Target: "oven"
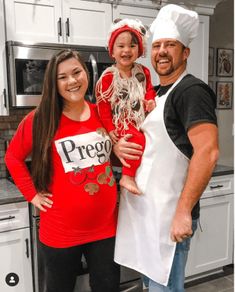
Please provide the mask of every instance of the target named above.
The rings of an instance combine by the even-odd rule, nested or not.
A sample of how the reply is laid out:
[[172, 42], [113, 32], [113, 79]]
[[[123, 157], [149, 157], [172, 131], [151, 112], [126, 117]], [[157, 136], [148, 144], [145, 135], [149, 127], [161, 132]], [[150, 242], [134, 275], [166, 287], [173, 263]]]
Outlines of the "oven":
[[47, 44], [43, 43], [33, 44], [28, 44], [17, 42], [10, 41], [6, 42], [7, 70], [9, 97], [10, 98], [9, 103], [11, 107], [36, 107], [40, 101], [41, 97], [44, 75], [48, 61], [50, 60], [53, 55], [63, 49], [71, 49], [79, 51], [88, 68], [90, 79], [89, 86], [86, 95], [86, 99], [92, 102], [95, 102], [95, 94], [94, 96], [95, 85], [102, 72], [114, 62], [109, 56], [108, 51], [103, 47], [93, 47], [62, 44]]

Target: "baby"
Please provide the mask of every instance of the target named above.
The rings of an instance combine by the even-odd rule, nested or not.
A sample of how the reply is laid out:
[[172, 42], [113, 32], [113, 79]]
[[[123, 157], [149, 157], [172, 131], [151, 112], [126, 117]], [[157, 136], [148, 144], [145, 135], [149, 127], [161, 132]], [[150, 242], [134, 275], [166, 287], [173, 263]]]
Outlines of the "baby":
[[[127, 134], [132, 134], [132, 137], [128, 140], [140, 144], [144, 150], [145, 142], [144, 134], [140, 131], [140, 127], [145, 118], [146, 112], [149, 112], [155, 108], [155, 98], [156, 94], [151, 82], [150, 71], [142, 65], [135, 62], [137, 58], [143, 55], [145, 51], [147, 32], [144, 26], [139, 20], [127, 19], [116, 20], [112, 26], [108, 38], [108, 48], [110, 56], [115, 60], [115, 64], [105, 70], [98, 81], [96, 87], [97, 104], [100, 117], [111, 138], [113, 143], [117, 143], [119, 139]], [[141, 192], [138, 188], [135, 179], [135, 173], [140, 164], [141, 159], [137, 160], [128, 160], [129, 168], [123, 166], [122, 172], [122, 176], [120, 180], [120, 186], [124, 187], [134, 194], [140, 194]]]

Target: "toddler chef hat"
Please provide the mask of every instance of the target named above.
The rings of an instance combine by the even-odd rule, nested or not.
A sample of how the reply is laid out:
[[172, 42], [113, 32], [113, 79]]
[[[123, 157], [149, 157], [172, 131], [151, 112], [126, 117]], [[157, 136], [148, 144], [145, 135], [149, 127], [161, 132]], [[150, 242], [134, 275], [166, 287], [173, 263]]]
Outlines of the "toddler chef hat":
[[197, 35], [199, 25], [199, 21], [198, 14], [194, 11], [189, 10], [174, 4], [170, 4], [161, 8], [156, 18], [151, 25], [150, 30], [153, 35], [152, 43], [158, 39], [167, 38], [175, 39], [179, 41], [186, 47], [188, 47], [190, 43]]
[[113, 46], [115, 41], [118, 35], [123, 32], [126, 31], [132, 32], [137, 37], [138, 43], [139, 48], [138, 57], [142, 56], [145, 53], [147, 40], [148, 35], [147, 30], [140, 20], [129, 19], [127, 18], [122, 20], [120, 19], [116, 19], [112, 25], [107, 38], [108, 48], [109, 54], [112, 58]]

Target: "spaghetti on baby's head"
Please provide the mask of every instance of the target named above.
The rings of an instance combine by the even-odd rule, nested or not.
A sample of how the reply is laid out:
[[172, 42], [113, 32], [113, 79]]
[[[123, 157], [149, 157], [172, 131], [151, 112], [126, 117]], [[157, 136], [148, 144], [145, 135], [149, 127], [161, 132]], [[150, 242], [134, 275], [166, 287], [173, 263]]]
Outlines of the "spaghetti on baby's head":
[[146, 27], [144, 26], [140, 20], [128, 19], [127, 18], [122, 20], [120, 19], [116, 19], [112, 25], [107, 38], [108, 50], [111, 57], [112, 57], [114, 43], [116, 39], [120, 33], [128, 31], [129, 32], [135, 36], [138, 42], [139, 51], [138, 53], [138, 57], [142, 56], [145, 54], [146, 50], [147, 39], [148, 35]]

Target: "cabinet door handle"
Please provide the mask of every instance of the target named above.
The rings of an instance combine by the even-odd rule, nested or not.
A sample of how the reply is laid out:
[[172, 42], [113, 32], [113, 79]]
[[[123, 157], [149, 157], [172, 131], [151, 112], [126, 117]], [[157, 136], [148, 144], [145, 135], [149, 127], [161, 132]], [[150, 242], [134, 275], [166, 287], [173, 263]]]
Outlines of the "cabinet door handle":
[[210, 189], [214, 189], [221, 188], [224, 186], [222, 185], [217, 185], [215, 186], [210, 186]]
[[10, 220], [15, 219], [15, 216], [7, 216], [9, 217], [0, 218], [0, 221]]
[[70, 35], [70, 30], [69, 23], [69, 19], [68, 17], [65, 23], [66, 25], [66, 36], [69, 37]]
[[29, 239], [27, 239], [29, 238], [25, 239], [26, 247], [26, 255], [28, 259], [29, 257]]
[[57, 23], [58, 35], [61, 36], [62, 36], [62, 30], [61, 21], [61, 17], [60, 17]]
[[6, 89], [3, 89], [3, 92], [4, 104], [5, 109], [7, 106], [6, 91]]

